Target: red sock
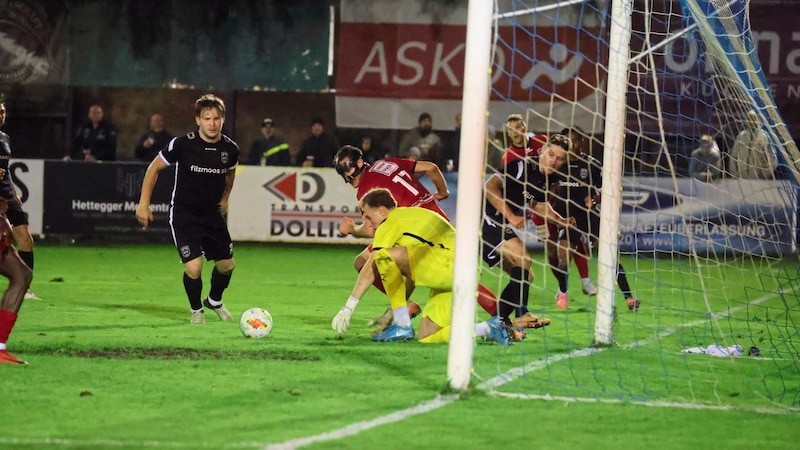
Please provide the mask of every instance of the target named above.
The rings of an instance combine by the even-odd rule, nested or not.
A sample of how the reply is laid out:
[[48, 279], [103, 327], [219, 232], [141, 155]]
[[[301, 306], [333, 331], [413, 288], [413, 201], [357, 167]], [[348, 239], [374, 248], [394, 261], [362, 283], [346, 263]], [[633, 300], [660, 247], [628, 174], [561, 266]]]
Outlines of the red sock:
[[491, 316], [495, 316], [497, 308], [497, 299], [496, 294], [483, 284], [478, 284], [478, 292], [477, 301], [480, 306]]
[[0, 343], [6, 343], [11, 332], [17, 319], [18, 315], [12, 311], [0, 309]]
[[587, 258], [583, 255], [579, 253], [575, 253], [573, 257], [575, 265], [577, 268], [582, 279], [589, 278], [588, 262]]

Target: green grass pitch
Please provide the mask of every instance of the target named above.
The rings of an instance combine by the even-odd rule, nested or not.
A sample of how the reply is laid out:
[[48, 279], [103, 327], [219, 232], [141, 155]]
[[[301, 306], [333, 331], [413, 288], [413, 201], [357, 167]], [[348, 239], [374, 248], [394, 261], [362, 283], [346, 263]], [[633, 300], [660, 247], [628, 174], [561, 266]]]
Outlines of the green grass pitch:
[[[553, 282], [539, 277], [532, 289], [533, 303], [554, 321], [549, 328], [530, 331], [528, 340], [506, 348], [478, 341], [474, 357], [476, 387], [516, 370], [523, 373], [506, 382], [455, 397], [446, 390], [447, 346], [412, 343], [373, 344], [366, 321], [386, 309], [386, 300], [372, 289], [362, 301], [345, 336], [336, 336], [329, 323], [346, 299], [356, 276], [351, 264], [360, 247], [242, 244], [235, 248], [237, 267], [224, 299], [237, 321], [224, 324], [208, 311], [205, 326], [190, 326], [177, 252], [170, 245], [64, 246], [40, 244], [36, 250], [36, 270], [33, 288], [43, 301], [25, 301], [8, 348], [30, 363], [29, 367], [0, 366], [0, 449], [103, 449], [107, 448], [208, 449], [310, 448], [317, 449], [495, 449], [499, 448], [684, 449], [688, 448], [773, 449], [793, 448], [799, 436], [796, 413], [779, 411], [787, 405], [757, 395], [781, 389], [765, 378], [783, 366], [776, 362], [684, 357], [675, 349], [693, 343], [686, 333], [669, 333], [669, 327], [688, 322], [687, 312], [702, 310], [702, 305], [685, 303], [686, 294], [676, 295], [671, 309], [666, 299], [651, 300], [652, 310], [619, 315], [619, 345], [585, 357], [567, 357], [588, 348], [593, 309], [578, 303], [568, 313], [548, 310]], [[267, 308], [274, 318], [273, 335], [261, 340], [244, 339], [238, 331], [238, 314], [255, 305]], [[730, 333], [757, 333], [747, 321], [721, 320]], [[677, 281], [660, 279], [641, 265], [637, 286], [643, 291], [648, 276], [666, 286]], [[786, 368], [783, 395], [796, 392], [800, 377]], [[699, 322], [689, 328], [692, 335], [715, 332]], [[773, 359], [796, 367], [796, 354]], [[210, 263], [204, 271], [204, 295], [208, 290]]]

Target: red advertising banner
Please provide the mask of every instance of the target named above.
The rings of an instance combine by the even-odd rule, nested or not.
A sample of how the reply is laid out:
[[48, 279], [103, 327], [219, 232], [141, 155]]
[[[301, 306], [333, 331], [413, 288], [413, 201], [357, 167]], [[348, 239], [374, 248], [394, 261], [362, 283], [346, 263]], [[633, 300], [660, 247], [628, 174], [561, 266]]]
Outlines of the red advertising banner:
[[[336, 73], [337, 125], [345, 127], [404, 129], [415, 126], [418, 113], [425, 111], [446, 123], [461, 109], [466, 31], [466, 3], [449, 3], [430, 8], [417, 1], [404, 2], [402, 9], [389, 2], [380, 1], [342, 0]], [[543, 132], [550, 119], [581, 126], [588, 131], [602, 131], [603, 123], [595, 113], [602, 113], [608, 52], [608, 24], [601, 26], [603, 12], [586, 7], [563, 7], [558, 13], [548, 12], [513, 21], [500, 21], [495, 48], [489, 123], [499, 124], [511, 112], [533, 115], [537, 124], [532, 127]], [[657, 130], [663, 125], [667, 133], [694, 135], [697, 123], [711, 123], [716, 95], [702, 52], [691, 41], [695, 36], [685, 30], [687, 23], [682, 19], [680, 1], [652, 2], [653, 11], [645, 17], [642, 11], [635, 11], [633, 22], [634, 34], [631, 43], [631, 57], [657, 47], [653, 54], [655, 66], [664, 79], [657, 87], [666, 114], [659, 124], [636, 112], [655, 110], [653, 95], [633, 99], [630, 119]], [[800, 2], [751, 2], [751, 26], [765, 75], [776, 103], [790, 130], [796, 134], [800, 132], [800, 34], [796, 33], [793, 21], [800, 13]], [[633, 64], [631, 68], [640, 91], [655, 92], [648, 72], [636, 73], [643, 68]], [[649, 42], [642, 41], [646, 29]]]

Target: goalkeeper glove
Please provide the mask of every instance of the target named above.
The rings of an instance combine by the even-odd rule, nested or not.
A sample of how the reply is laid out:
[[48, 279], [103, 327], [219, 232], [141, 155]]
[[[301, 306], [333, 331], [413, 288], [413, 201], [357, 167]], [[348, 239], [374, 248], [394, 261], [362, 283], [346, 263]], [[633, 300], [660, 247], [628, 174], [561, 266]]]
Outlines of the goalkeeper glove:
[[334, 331], [341, 334], [345, 333], [349, 328], [350, 320], [357, 305], [359, 300], [351, 296], [333, 319], [331, 325]]

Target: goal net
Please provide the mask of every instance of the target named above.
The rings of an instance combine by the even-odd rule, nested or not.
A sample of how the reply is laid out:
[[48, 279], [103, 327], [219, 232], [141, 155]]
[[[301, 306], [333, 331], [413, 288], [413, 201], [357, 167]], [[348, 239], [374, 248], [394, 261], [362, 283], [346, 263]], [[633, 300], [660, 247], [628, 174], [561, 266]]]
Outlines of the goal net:
[[[568, 129], [575, 130], [586, 167], [568, 162], [558, 169], [572, 180], [549, 192], [551, 203], [567, 203], [569, 216], [593, 217], [592, 209], [599, 214], [598, 227], [563, 240], [561, 253], [544, 251], [545, 224], [537, 226], [528, 205], [509, 205], [529, 214], [526, 227], [514, 230], [532, 259], [527, 309], [549, 326], [525, 329], [526, 339], [504, 348], [479, 341], [472, 349], [471, 385], [503, 396], [602, 401], [657, 402], [755, 410], [800, 408], [800, 265], [797, 260], [799, 155], [772, 97], [759, 60], [746, 1], [720, 0], [553, 1], [549, 0], [495, 1], [488, 125], [499, 132], [489, 136], [483, 160], [486, 181], [495, 175], [510, 180], [500, 158], [521, 141], [513, 139], [506, 118], [519, 113], [528, 129], [528, 156], [540, 151], [538, 142]], [[523, 297], [508, 298], [516, 272], [482, 262], [479, 279], [506, 302], [521, 304]], [[581, 186], [587, 178], [571, 167], [593, 168], [603, 177], [598, 204], [570, 198], [568, 186]], [[568, 303], [557, 300], [565, 277]], [[591, 183], [600, 189], [601, 179], [590, 175]], [[477, 307], [478, 322], [489, 317]], [[510, 224], [507, 217], [496, 221], [501, 227]], [[461, 155], [462, 168], [471, 156]]]

